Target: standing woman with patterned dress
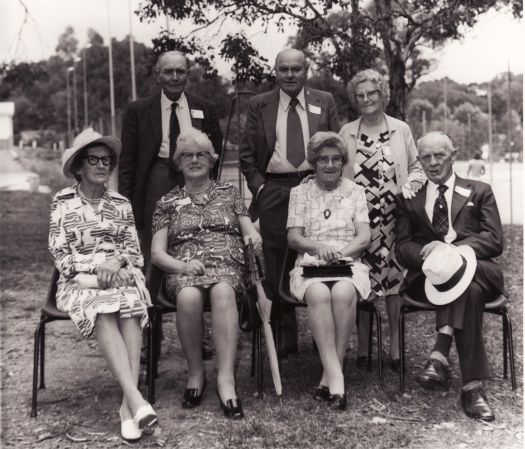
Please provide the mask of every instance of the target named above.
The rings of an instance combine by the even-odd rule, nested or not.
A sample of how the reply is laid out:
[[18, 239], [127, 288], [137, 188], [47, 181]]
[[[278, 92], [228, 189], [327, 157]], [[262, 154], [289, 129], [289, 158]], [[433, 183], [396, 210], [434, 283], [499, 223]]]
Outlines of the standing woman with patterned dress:
[[140, 362], [141, 330], [148, 322], [147, 308], [151, 303], [142, 272], [143, 258], [139, 245], [130, 201], [106, 187], [110, 175], [116, 166], [121, 144], [118, 139], [100, 134], [89, 127], [76, 137], [71, 148], [65, 151], [62, 158], [64, 175], [77, 181], [74, 185], [57, 192], [52, 201], [49, 237], [49, 248], [60, 275], [57, 285], [56, 302], [59, 310], [66, 311], [85, 339], [95, 333], [102, 354], [123, 392], [123, 397], [119, 412], [121, 423], [121, 437], [127, 441], [135, 441], [141, 438], [143, 428], [156, 423], [157, 417], [151, 406], [142, 396], [137, 387]]
[[[399, 369], [399, 353], [398, 346], [399, 336], [398, 319], [401, 301], [398, 291], [403, 279], [403, 269], [396, 260], [394, 253], [395, 195], [402, 192], [405, 198], [410, 198], [419, 190], [425, 179], [421, 166], [417, 158], [417, 149], [409, 127], [406, 123], [384, 114], [390, 97], [388, 82], [376, 71], [368, 69], [357, 73], [346, 86], [350, 102], [361, 114], [358, 119], [347, 124], [341, 129], [340, 134], [348, 147], [348, 159], [355, 162], [345, 167], [344, 175], [365, 188], [369, 214], [372, 238], [370, 248], [362, 255], [362, 260], [370, 269], [370, 277], [372, 288], [370, 299], [377, 297], [385, 297], [390, 331], [390, 346], [391, 368], [396, 371]], [[358, 366], [364, 366], [368, 349], [368, 315], [359, 316], [359, 337]]]

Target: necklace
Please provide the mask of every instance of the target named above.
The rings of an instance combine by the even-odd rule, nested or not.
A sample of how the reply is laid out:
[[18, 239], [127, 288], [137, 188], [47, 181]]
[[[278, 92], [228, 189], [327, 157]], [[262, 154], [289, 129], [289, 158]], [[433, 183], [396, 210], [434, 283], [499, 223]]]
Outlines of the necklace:
[[185, 185], [183, 188], [188, 194], [193, 195], [198, 195], [203, 193], [207, 190], [211, 183], [211, 181], [210, 179], [203, 189], [199, 190], [200, 191], [192, 192], [188, 191], [188, 190]]
[[332, 214], [331, 210], [328, 206], [328, 201], [325, 200], [325, 195], [326, 191], [329, 194], [339, 186], [340, 182], [338, 181], [335, 185], [333, 189], [322, 189], [318, 183], [318, 187], [320, 191], [320, 198], [322, 198], [322, 200], [324, 207], [324, 211], [322, 212], [325, 220], [328, 220]]
[[95, 198], [88, 198], [80, 189], [79, 191], [81, 198], [82, 198], [91, 205], [97, 206], [102, 198], [101, 197]]

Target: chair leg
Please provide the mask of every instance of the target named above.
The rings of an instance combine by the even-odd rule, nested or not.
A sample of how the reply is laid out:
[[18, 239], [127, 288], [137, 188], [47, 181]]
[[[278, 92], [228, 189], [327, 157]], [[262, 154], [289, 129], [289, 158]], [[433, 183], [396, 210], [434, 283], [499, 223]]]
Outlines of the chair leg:
[[[382, 384], [383, 379], [382, 378], [382, 322], [381, 317], [378, 311], [374, 306], [373, 314], [375, 315], [376, 323], [376, 332], [377, 346], [378, 368], [378, 372], [379, 380]], [[371, 342], [368, 344], [371, 345]]]
[[33, 371], [32, 394], [32, 399], [31, 410], [30, 417], [37, 417], [37, 390], [39, 365], [40, 347], [40, 331], [42, 324], [42, 317], [38, 323], [35, 330], [34, 337], [34, 350]]
[[374, 314], [369, 311], [367, 311], [369, 318], [368, 339], [368, 354], [367, 367], [367, 371], [371, 371], [372, 367], [372, 353], [373, 349], [372, 346], [373, 334]]
[[258, 374], [258, 398], [263, 400], [263, 367], [262, 344], [262, 324], [255, 329], [256, 337], [256, 346]]
[[400, 386], [400, 390], [401, 394], [404, 394], [404, 389], [405, 367], [406, 369], [405, 360], [405, 312], [402, 306], [399, 317], [399, 343], [400, 363], [399, 378]]
[[39, 336], [40, 342], [39, 346], [40, 352], [40, 383], [39, 388], [44, 390], [45, 386], [45, 332], [46, 320], [45, 318], [41, 320], [40, 333], [40, 338]]
[[147, 358], [147, 371], [148, 373], [147, 377], [148, 381], [148, 400], [150, 404], [155, 404], [155, 380], [156, 374], [155, 363], [154, 346], [156, 319], [156, 312], [152, 311], [150, 318], [150, 323], [148, 333]]
[[506, 322], [505, 315], [501, 313], [502, 323], [503, 345], [503, 375], [504, 379], [508, 379], [508, 339]]
[[511, 377], [511, 382], [512, 390], [516, 392], [516, 385], [515, 364], [513, 342], [512, 323], [510, 317], [507, 312], [504, 312], [504, 320], [506, 325], [507, 331], [506, 330], [508, 341], [508, 346]]
[[256, 365], [255, 361], [256, 357], [257, 333], [256, 335], [257, 330], [253, 330], [252, 335], [251, 357], [250, 376], [253, 377], [255, 376], [256, 369]]

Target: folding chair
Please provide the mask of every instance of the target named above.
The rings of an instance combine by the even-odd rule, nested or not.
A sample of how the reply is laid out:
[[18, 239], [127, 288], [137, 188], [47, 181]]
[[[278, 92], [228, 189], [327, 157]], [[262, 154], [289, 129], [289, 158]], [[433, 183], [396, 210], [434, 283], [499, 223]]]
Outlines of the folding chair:
[[[485, 304], [484, 312], [502, 316], [503, 352], [504, 378], [508, 378], [509, 357], [510, 359], [511, 385], [514, 392], [516, 389], [516, 383], [514, 353], [513, 343], [512, 324], [510, 317], [508, 313], [509, 301], [506, 296], [500, 295], [498, 298], [491, 302]], [[410, 297], [408, 294], [403, 295], [404, 303], [401, 307], [399, 319], [400, 338], [399, 342], [400, 358], [400, 369], [399, 373], [400, 391], [404, 394], [406, 368], [405, 349], [405, 316], [410, 313], [421, 312], [435, 312], [436, 308], [433, 304], [419, 302]]]
[[[377, 354], [378, 356], [378, 374], [380, 382], [382, 382], [382, 322], [381, 317], [373, 302], [357, 302], [357, 312], [366, 312], [370, 314], [369, 329], [369, 337], [367, 370], [371, 372], [372, 360], [372, 345], [374, 318], [375, 316], [376, 322]], [[290, 282], [289, 273], [294, 266], [297, 256], [297, 252], [286, 247], [285, 258], [280, 276], [279, 287], [279, 292], [280, 300], [295, 307], [307, 307], [306, 303], [298, 301], [290, 292]]]

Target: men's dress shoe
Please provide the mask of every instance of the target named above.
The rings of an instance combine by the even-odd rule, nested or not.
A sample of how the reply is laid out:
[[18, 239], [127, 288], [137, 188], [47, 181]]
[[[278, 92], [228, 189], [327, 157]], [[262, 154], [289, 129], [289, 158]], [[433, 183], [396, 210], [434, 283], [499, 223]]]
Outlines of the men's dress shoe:
[[151, 405], [148, 403], [140, 407], [137, 411], [133, 419], [138, 428], [142, 429], [146, 427], [151, 426], [157, 423], [157, 416]]
[[296, 344], [290, 346], [282, 347], [278, 349], [278, 358], [286, 358], [291, 354], [297, 353], [298, 352], [298, 348]]
[[400, 370], [400, 360], [399, 358], [397, 359], [391, 359], [390, 362], [390, 367], [391, 371], [398, 373]]
[[330, 397], [330, 394], [328, 386], [323, 385], [319, 385], [314, 388], [314, 393], [313, 395], [314, 399], [328, 401]]
[[437, 359], [430, 358], [427, 362], [423, 370], [417, 375], [416, 380], [422, 387], [429, 390], [442, 391], [446, 391], [449, 389], [451, 380], [450, 377], [449, 367], [445, 365]]
[[465, 413], [468, 417], [485, 421], [494, 421], [495, 416], [487, 401], [486, 394], [482, 388], [477, 388], [467, 391], [462, 391], [460, 399], [461, 405]]
[[244, 413], [242, 408], [242, 404], [240, 399], [228, 399], [225, 405], [222, 400], [217, 389], [217, 395], [219, 400], [220, 406], [226, 418], [234, 420], [239, 420], [244, 418]]
[[132, 418], [126, 419], [122, 419], [122, 405], [119, 411], [119, 415], [121, 422], [121, 435], [122, 439], [128, 442], [134, 442], [140, 440], [142, 436], [142, 431], [137, 425]]
[[189, 409], [194, 408], [200, 405], [203, 395], [207, 385], [206, 379], [205, 378], [200, 390], [195, 388], [188, 388], [184, 391], [182, 399], [182, 408]]
[[332, 410], [338, 410], [343, 411], [347, 409], [347, 398], [346, 393], [342, 395], [338, 394], [329, 395], [328, 402]]

